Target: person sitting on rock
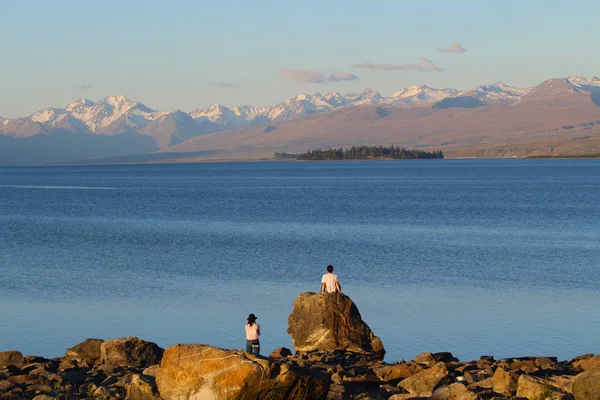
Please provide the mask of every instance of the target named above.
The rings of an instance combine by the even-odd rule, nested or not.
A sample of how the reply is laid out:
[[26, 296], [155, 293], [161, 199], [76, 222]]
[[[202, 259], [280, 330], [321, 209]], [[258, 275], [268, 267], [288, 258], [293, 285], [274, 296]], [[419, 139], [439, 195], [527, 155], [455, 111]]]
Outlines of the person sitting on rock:
[[246, 351], [254, 354], [259, 355], [260, 351], [260, 344], [259, 340], [260, 334], [260, 325], [255, 322], [257, 318], [252, 312], [247, 319], [248, 323], [245, 325], [246, 339]]
[[339, 283], [337, 275], [333, 274], [333, 266], [328, 264], [327, 269], [327, 273], [323, 275], [321, 283], [321, 293], [339, 293], [343, 295], [343, 292], [341, 291], [341, 287]]

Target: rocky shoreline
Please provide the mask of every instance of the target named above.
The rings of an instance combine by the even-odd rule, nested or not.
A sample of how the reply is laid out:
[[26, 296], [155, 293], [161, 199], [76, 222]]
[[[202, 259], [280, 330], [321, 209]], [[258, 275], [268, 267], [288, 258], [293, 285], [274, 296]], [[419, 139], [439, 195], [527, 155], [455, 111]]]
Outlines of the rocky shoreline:
[[289, 319], [289, 331], [296, 352], [283, 348], [276, 349], [270, 356], [258, 356], [239, 350], [228, 350], [202, 344], [180, 344], [163, 349], [154, 343], [132, 337], [107, 340], [88, 339], [65, 351], [65, 356], [51, 359], [35, 356], [24, 356], [18, 351], [0, 351], [0, 399], [32, 399], [39, 400], [62, 399], [199, 400], [294, 399], [374, 399], [404, 400], [415, 399], [458, 400], [493, 399], [525, 399], [532, 400], [555, 399], [600, 400], [600, 354], [585, 354], [568, 361], [560, 361], [553, 357], [524, 357], [496, 360], [491, 356], [483, 356], [478, 360], [460, 361], [450, 353], [422, 353], [412, 360], [389, 363], [383, 361], [384, 348], [382, 343], [362, 320], [354, 303], [346, 296], [309, 293], [299, 295]]

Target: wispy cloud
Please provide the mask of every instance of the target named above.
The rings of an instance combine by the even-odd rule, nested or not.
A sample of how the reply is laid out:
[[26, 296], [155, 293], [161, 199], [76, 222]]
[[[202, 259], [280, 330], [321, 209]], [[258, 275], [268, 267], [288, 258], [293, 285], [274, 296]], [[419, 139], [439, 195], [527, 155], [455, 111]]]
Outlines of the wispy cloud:
[[213, 85], [222, 88], [231, 88], [235, 85], [231, 82], [224, 81], [221, 81], [217, 82], [213, 82]]
[[383, 71], [402, 70], [430, 71], [443, 72], [443, 69], [437, 66], [430, 60], [423, 57], [418, 57], [416, 58], [421, 62], [417, 64], [404, 64], [400, 65], [390, 64], [373, 64], [369, 62], [365, 62], [360, 64], [354, 64], [353, 68], [371, 69]]
[[319, 71], [306, 70], [302, 69], [296, 69], [292, 70], [282, 70], [279, 74], [281, 78], [302, 83], [313, 83], [322, 84], [346, 81], [353, 81], [361, 79], [354, 74], [347, 72], [333, 72], [326, 74]]
[[466, 52], [466, 49], [461, 45], [457, 43], [453, 43], [447, 48], [446, 49], [442, 48], [438, 48], [440, 53], [462, 53]]
[[93, 86], [90, 84], [82, 84], [80, 85], [75, 85], [74, 84], [73, 89], [89, 89]]
[[359, 80], [358, 76], [348, 72], [331, 72], [327, 80], [330, 82], [350, 81], [354, 81]]

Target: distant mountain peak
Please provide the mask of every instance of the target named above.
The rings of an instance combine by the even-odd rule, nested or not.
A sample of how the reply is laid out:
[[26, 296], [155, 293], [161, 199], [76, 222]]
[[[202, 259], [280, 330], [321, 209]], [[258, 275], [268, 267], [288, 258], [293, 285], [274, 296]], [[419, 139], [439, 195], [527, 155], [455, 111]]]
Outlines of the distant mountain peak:
[[76, 108], [81, 107], [90, 107], [92, 106], [96, 103], [86, 98], [81, 98], [67, 105], [64, 109], [68, 111], [71, 111]]
[[108, 96], [102, 99], [103, 102], [114, 105], [117, 104], [132, 103], [136, 103], [132, 101], [126, 96], [124, 95], [114, 95], [112, 96]]
[[362, 92], [362, 94], [379, 94], [379, 92], [369, 87], [366, 87]]

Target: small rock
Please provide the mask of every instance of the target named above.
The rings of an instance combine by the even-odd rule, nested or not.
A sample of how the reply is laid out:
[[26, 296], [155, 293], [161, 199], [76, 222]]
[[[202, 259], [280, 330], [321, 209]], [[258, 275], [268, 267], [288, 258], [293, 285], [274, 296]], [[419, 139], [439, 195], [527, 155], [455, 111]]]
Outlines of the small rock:
[[453, 356], [450, 352], [439, 352], [433, 354], [434, 358], [439, 362], [449, 363], [450, 362], [455, 362], [459, 360]]
[[341, 374], [336, 372], [331, 377], [331, 381], [336, 384], [341, 384], [343, 380], [343, 378]]
[[93, 393], [94, 396], [99, 397], [106, 397], [110, 396], [110, 392], [108, 388], [104, 386], [99, 386]]
[[9, 365], [13, 365], [19, 367], [23, 365], [25, 360], [21, 352], [17, 351], [5, 351], [0, 353], [0, 369], [4, 368]]
[[36, 393], [41, 394], [47, 394], [51, 393], [53, 389], [50, 386], [46, 385], [37, 385], [32, 388], [34, 389]]
[[292, 356], [292, 354], [291, 350], [285, 347], [282, 347], [275, 350], [271, 353], [269, 357], [273, 359], [284, 359], [290, 356]]
[[493, 385], [492, 379], [488, 377], [488, 378], [483, 379], [478, 381], [476, 381], [468, 385], [468, 388], [472, 390], [474, 389], [478, 390], [479, 389], [490, 389], [494, 386]]
[[142, 375], [136, 374], [131, 375], [131, 381], [126, 387], [126, 395], [127, 399], [132, 400], [161, 400], [157, 393], [156, 386], [152, 384], [149, 380], [145, 379]]
[[434, 390], [440, 385], [444, 384], [449, 372], [444, 363], [440, 362], [431, 368], [418, 373], [402, 381], [398, 385], [398, 387], [405, 389], [411, 394], [423, 397], [431, 396]]
[[600, 354], [597, 355], [578, 360], [574, 362], [573, 363], [573, 367], [581, 371], [585, 371], [600, 367]]
[[101, 344], [101, 360], [103, 364], [111, 365], [114, 367], [127, 367], [131, 366], [142, 367], [148, 367], [152, 365], [159, 364], [163, 356], [164, 350], [154, 343], [145, 341], [135, 337], [128, 337], [109, 340]]
[[40, 379], [38, 376], [32, 375], [14, 375], [6, 379], [10, 382], [14, 384], [30, 384], [28, 385], [40, 383]]
[[33, 400], [55, 400], [55, 397], [50, 396], [46, 394], [41, 394], [34, 397]]
[[553, 365], [557, 363], [557, 357], [536, 357], [535, 361], [534, 361], [536, 366], [541, 367], [547, 366], [549, 365]]
[[517, 383], [509, 372], [502, 368], [497, 368], [492, 378], [492, 387], [493, 391], [499, 394], [506, 395], [510, 395], [517, 390]]
[[61, 372], [76, 371], [80, 369], [76, 360], [70, 359], [63, 359], [60, 363], [58, 367], [58, 371]]
[[577, 356], [571, 360], [571, 363], [593, 357], [595, 355], [592, 353], [588, 353], [584, 354]]
[[0, 393], [2, 393], [8, 391], [13, 385], [10, 381], [6, 380], [0, 380]]
[[119, 380], [120, 379], [115, 376], [108, 376], [105, 380], [101, 382], [100, 386], [104, 386], [108, 387], [118, 382]]
[[[555, 387], [548, 381], [537, 377], [526, 375], [521, 375], [518, 382], [517, 398], [525, 398], [531, 400], [538, 400], [548, 392], [552, 393], [552, 397], [562, 393], [562, 391]], [[546, 396], [542, 398], [545, 400]]]
[[92, 365], [95, 361], [101, 357], [101, 346], [104, 341], [101, 339], [96, 339], [90, 338], [68, 349], [65, 354], [65, 357], [75, 360], [79, 362], [84, 362], [88, 364], [88, 365]]
[[388, 398], [388, 400], [422, 400], [429, 399], [429, 397], [425, 398], [419, 397], [414, 396], [416, 395], [408, 394], [395, 394]]
[[428, 352], [423, 352], [425, 353], [421, 353], [415, 357], [413, 361], [419, 364], [426, 365], [427, 367], [431, 367], [437, 363], [437, 361], [435, 357], [432, 353]]
[[476, 370], [479, 368], [475, 362], [467, 362], [469, 363], [464, 363], [456, 368], [456, 371], [460, 373], [464, 373], [466, 371], [471, 371]]
[[375, 375], [369, 374], [365, 374], [367, 375], [349, 376], [343, 376], [343, 381], [345, 382], [358, 383], [381, 383], [381, 380]]
[[23, 398], [23, 389], [19, 387], [16, 387], [3, 394], [2, 393], [2, 398], [11, 399], [19, 399]]
[[380, 386], [380, 388], [390, 395], [399, 393], [399, 390], [397, 386], [395, 386], [387, 384], [384, 384]]
[[143, 370], [143, 375], [149, 376], [156, 377], [160, 368], [160, 365], [157, 364], [149, 367]]
[[477, 400], [479, 397], [474, 393], [467, 389], [463, 384], [459, 383], [454, 383], [450, 385], [442, 387], [437, 390], [433, 393], [432, 399], [439, 400]]
[[407, 363], [391, 365], [384, 366], [375, 370], [374, 371], [379, 378], [384, 382], [388, 382], [400, 379], [404, 379], [412, 376], [424, 370], [418, 363], [412, 361]]
[[20, 374], [28, 374], [32, 371], [38, 368], [38, 366], [43, 365], [41, 364], [37, 364], [29, 363], [31, 364], [26, 364], [20, 367]]

